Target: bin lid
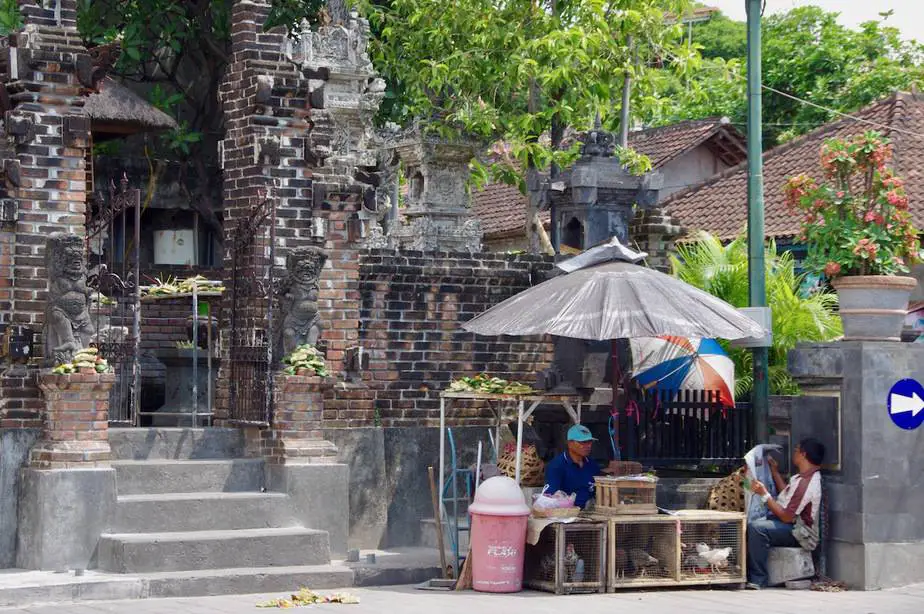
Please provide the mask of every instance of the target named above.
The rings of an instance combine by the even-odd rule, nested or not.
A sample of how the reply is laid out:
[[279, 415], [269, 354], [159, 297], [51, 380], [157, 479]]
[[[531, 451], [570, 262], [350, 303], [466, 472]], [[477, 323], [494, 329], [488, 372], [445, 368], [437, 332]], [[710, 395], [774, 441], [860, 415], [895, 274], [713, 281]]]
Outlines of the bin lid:
[[526, 503], [522, 491], [515, 480], [506, 476], [497, 476], [485, 480], [476, 491], [473, 502], [469, 507], [470, 513], [498, 516], [526, 516], [530, 514], [530, 508]]

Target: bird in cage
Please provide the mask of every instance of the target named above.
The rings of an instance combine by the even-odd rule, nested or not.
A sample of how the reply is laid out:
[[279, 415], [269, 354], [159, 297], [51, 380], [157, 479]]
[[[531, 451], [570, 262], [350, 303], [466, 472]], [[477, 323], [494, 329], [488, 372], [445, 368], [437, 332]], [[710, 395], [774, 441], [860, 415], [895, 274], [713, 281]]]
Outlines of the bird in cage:
[[617, 578], [625, 578], [628, 565], [628, 556], [626, 550], [619, 548], [615, 548], [615, 560], [614, 564], [615, 570], [615, 574]]
[[701, 543], [696, 546], [698, 556], [708, 563], [712, 573], [716, 574], [728, 567], [728, 560], [731, 553], [731, 547], [719, 548], [710, 548], [706, 543]]
[[584, 561], [577, 553], [573, 544], [569, 542], [566, 546], [566, 551], [564, 559], [567, 581], [572, 582], [583, 582], [584, 576]]
[[629, 551], [628, 555], [629, 561], [637, 577], [646, 577], [651, 571], [659, 566], [659, 561], [654, 557], [643, 549], [639, 548], [634, 548]]

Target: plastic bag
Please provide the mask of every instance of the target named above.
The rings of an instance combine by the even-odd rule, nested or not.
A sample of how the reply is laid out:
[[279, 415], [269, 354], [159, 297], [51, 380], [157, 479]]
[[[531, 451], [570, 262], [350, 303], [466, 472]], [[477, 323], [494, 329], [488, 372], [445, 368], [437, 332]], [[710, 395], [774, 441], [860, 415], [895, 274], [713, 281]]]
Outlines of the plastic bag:
[[575, 507], [574, 502], [577, 494], [569, 494], [559, 491], [551, 495], [547, 494], [544, 489], [543, 492], [533, 496], [533, 509], [542, 510], [564, 508]]

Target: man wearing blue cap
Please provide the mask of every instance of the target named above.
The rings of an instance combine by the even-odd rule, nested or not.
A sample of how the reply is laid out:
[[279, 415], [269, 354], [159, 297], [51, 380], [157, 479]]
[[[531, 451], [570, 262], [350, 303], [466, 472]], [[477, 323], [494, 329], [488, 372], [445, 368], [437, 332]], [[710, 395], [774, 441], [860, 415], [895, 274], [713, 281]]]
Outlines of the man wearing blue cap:
[[600, 467], [590, 456], [593, 441], [596, 441], [587, 427], [579, 424], [571, 427], [567, 433], [567, 449], [548, 463], [546, 470], [546, 483], [550, 494], [559, 491], [576, 495], [575, 505], [584, 508], [593, 495], [594, 490], [594, 477], [604, 474]]

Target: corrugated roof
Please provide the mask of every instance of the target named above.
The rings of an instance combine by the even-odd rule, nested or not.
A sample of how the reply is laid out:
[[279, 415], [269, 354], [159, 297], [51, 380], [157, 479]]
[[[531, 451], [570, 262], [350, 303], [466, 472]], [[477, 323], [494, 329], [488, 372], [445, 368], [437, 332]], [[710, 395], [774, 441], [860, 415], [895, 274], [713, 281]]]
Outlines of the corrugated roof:
[[[728, 164], [735, 165], [746, 157], [744, 137], [724, 119], [713, 118], [704, 120], [690, 120], [667, 126], [638, 131], [630, 134], [629, 142], [634, 149], [650, 158], [654, 169], [660, 168], [684, 153], [704, 143], [708, 143], [714, 154]], [[523, 231], [526, 223], [527, 198], [517, 188], [504, 184], [488, 184], [481, 190], [474, 193], [472, 200], [474, 214], [481, 220], [486, 238], [500, 238]], [[542, 219], [547, 224], [549, 220], [549, 213], [544, 211]]]
[[[855, 117], [889, 127], [881, 128], [851, 119], [843, 119], [829, 123], [805, 135], [763, 154], [763, 174], [766, 236], [780, 238], [796, 236], [800, 228], [799, 219], [787, 211], [783, 190], [788, 177], [804, 172], [821, 179], [820, 146], [829, 138], [850, 136], [876, 129], [891, 139], [894, 147], [894, 169], [904, 180], [916, 226], [924, 226], [924, 154], [924, 101], [920, 94], [897, 93], [854, 113]], [[664, 204], [677, 222], [688, 230], [704, 230], [730, 240], [745, 231], [747, 220], [747, 163], [743, 162], [690, 189], [673, 194]]]

